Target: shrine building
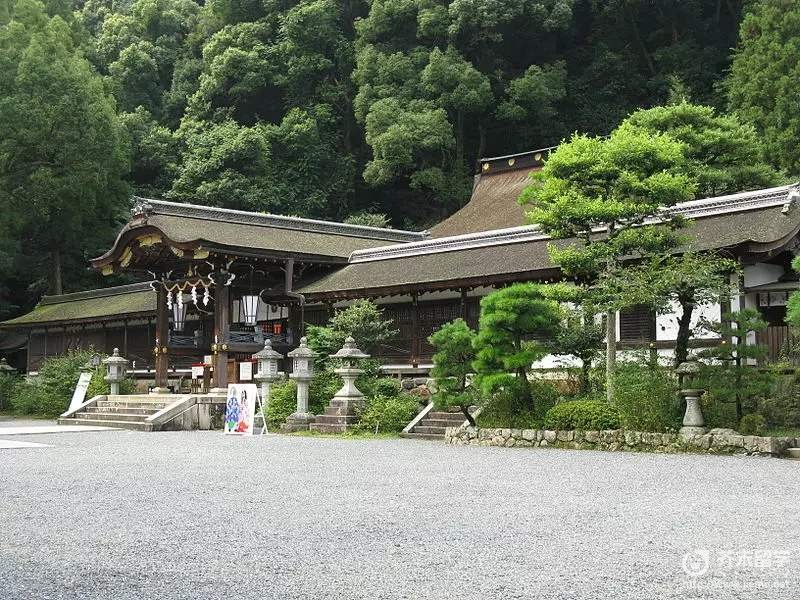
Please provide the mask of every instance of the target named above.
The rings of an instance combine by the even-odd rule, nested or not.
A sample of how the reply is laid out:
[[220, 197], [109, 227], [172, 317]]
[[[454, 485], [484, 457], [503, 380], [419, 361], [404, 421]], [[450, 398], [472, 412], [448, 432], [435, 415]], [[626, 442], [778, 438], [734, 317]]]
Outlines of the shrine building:
[[[0, 351], [23, 371], [36, 372], [43, 359], [77, 348], [91, 347], [107, 353], [116, 347], [131, 361], [134, 374], [158, 387], [176, 386], [194, 364], [212, 360], [214, 388], [237, 380], [239, 362], [246, 361], [270, 339], [274, 348], [284, 354], [296, 346], [307, 324], [324, 324], [336, 309], [362, 297], [377, 302], [400, 333], [377, 352], [389, 372], [426, 372], [432, 351], [426, 338], [443, 324], [460, 316], [476, 328], [481, 297], [512, 282], [558, 280], [561, 273], [546, 251], [550, 239], [525, 220], [524, 208], [516, 202], [532, 171], [540, 169], [549, 149], [480, 160], [470, 200], [463, 208], [428, 231], [412, 232], [137, 198], [129, 220], [109, 250], [90, 264], [104, 274], [130, 273], [141, 283], [44, 297], [33, 311], [0, 324]], [[693, 250], [717, 250], [740, 261], [743, 267], [739, 297], [702, 309], [701, 315], [719, 318], [720, 312], [747, 306], [759, 309], [771, 326], [760, 335], [776, 357], [790, 334], [784, 322], [787, 295], [800, 286], [789, 264], [797, 251], [800, 213], [798, 186], [791, 185], [681, 203], [672, 209], [692, 220], [687, 230]], [[675, 342], [675, 315], [657, 315], [645, 307], [622, 311], [618, 320], [620, 348], [648, 346], [667, 353]]]

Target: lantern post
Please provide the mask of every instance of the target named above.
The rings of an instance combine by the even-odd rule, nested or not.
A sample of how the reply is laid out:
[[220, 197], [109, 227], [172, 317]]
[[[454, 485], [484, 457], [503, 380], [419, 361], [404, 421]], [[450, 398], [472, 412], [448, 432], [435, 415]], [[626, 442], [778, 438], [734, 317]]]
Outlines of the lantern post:
[[307, 340], [305, 336], [301, 338], [299, 347], [287, 354], [293, 361], [293, 372], [288, 376], [297, 382], [297, 402], [296, 411], [288, 417], [286, 422], [280, 427], [285, 431], [296, 431], [308, 429], [310, 423], [314, 422], [315, 416], [308, 410], [308, 395], [309, 383], [313, 376], [314, 366], [313, 362], [318, 354], [307, 347]]
[[124, 380], [129, 362], [128, 360], [120, 356], [118, 348], [114, 348], [112, 355], [101, 362], [107, 366], [107, 373], [105, 380], [110, 383], [111, 395], [119, 395], [119, 389], [120, 383]]
[[680, 378], [681, 384], [680, 395], [685, 399], [686, 405], [685, 414], [683, 420], [683, 426], [680, 430], [680, 434], [684, 437], [691, 437], [697, 435], [703, 435], [706, 431], [704, 420], [700, 405], [700, 398], [705, 391], [701, 389], [697, 389], [694, 385], [700, 370], [700, 366], [696, 359], [690, 356], [686, 361], [679, 364], [675, 371]]
[[341, 349], [328, 357], [342, 361], [342, 366], [334, 371], [342, 377], [344, 384], [331, 400], [323, 415], [318, 416], [314, 423], [310, 425], [310, 429], [328, 433], [341, 433], [355, 425], [359, 421], [359, 416], [363, 411], [365, 402], [363, 393], [355, 387], [355, 379], [365, 371], [358, 367], [358, 361], [371, 357], [358, 349], [353, 338], [349, 336]]
[[260, 383], [261, 387], [262, 403], [268, 405], [271, 388], [272, 383], [283, 376], [283, 373], [278, 371], [278, 360], [285, 358], [282, 354], [272, 349], [271, 340], [267, 337], [263, 349], [252, 355], [253, 359], [257, 360], [258, 364], [257, 374], [253, 378]]

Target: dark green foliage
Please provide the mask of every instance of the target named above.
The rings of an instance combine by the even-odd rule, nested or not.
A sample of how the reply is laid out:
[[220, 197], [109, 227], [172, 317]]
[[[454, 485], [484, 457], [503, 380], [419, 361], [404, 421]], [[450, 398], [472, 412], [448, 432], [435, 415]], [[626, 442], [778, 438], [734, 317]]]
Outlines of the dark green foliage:
[[17, 385], [21, 378], [17, 375], [0, 374], [0, 411], [8, 410], [10, 407], [10, 403], [14, 387]]
[[643, 361], [637, 362], [622, 362], [618, 364], [614, 378], [614, 391], [613, 404], [619, 414], [621, 426], [627, 429], [637, 431], [661, 432], [679, 429], [683, 414], [682, 402], [677, 395], [678, 388], [677, 382], [670, 369], [647, 364]]
[[358, 424], [358, 429], [366, 432], [379, 433], [393, 433], [400, 432], [419, 411], [419, 403], [417, 398], [409, 394], [398, 394], [387, 396], [378, 394], [373, 397], [367, 399], [366, 405]]
[[433, 347], [435, 352], [433, 357], [434, 367], [431, 372], [431, 377], [435, 379], [437, 391], [433, 395], [432, 399], [438, 410], [446, 410], [452, 407], [459, 407], [469, 424], [476, 425], [469, 411], [470, 406], [479, 404], [479, 393], [470, 385], [469, 377], [473, 371], [472, 364], [476, 357], [474, 346], [476, 335], [463, 319], [457, 319], [442, 326], [439, 330], [429, 337], [429, 341]]
[[737, 431], [743, 435], [754, 435], [759, 436], [764, 434], [766, 427], [766, 423], [765, 419], [762, 415], [755, 413], [751, 413], [743, 416], [740, 421]]
[[573, 400], [557, 404], [547, 411], [544, 420], [544, 429], [555, 430], [596, 430], [617, 429], [621, 427], [620, 416], [614, 407], [602, 400]]
[[696, 184], [695, 197], [700, 198], [716, 196], [777, 185], [781, 180], [781, 175], [764, 160], [762, 140], [752, 125], [745, 125], [734, 116], [717, 114], [714, 108], [683, 102], [634, 112], [626, 121], [632, 126], [652, 134], [665, 133], [686, 145], [685, 171]]
[[113, 239], [118, 220], [126, 205], [127, 190], [123, 180], [128, 167], [128, 138], [116, 117], [113, 99], [108, 96], [102, 81], [78, 49], [70, 26], [59, 16], [48, 18], [42, 11], [42, 5], [34, 0], [20, 0], [14, 4], [15, 18], [8, 25], [0, 26], [0, 185], [0, 211], [3, 215], [3, 234], [24, 242], [11, 251], [21, 253], [12, 264], [12, 282], [24, 305], [32, 300], [23, 296], [27, 286], [34, 292], [49, 288], [52, 293], [61, 293], [65, 279], [69, 288], [78, 289], [86, 278], [86, 257], [100, 253]]
[[[769, 371], [756, 368], [752, 363], [763, 360], [768, 350], [762, 345], [746, 343], [748, 336], [765, 329], [767, 324], [756, 309], [745, 309], [739, 311], [723, 314], [721, 322], [702, 322], [701, 327], [722, 337], [724, 342], [718, 346], [703, 350], [700, 355], [714, 362], [703, 366], [701, 372], [701, 389], [708, 390], [703, 400], [707, 405], [730, 403], [736, 408], [732, 427], [736, 425], [746, 411], [755, 411], [761, 400], [770, 396], [775, 386], [775, 375]], [[731, 417], [723, 407], [717, 407], [720, 417], [730, 424]]]
[[[475, 159], [553, 145], [575, 131], [604, 136], [634, 109], [662, 103], [670, 96], [690, 99], [719, 108], [724, 103], [717, 85], [728, 67], [730, 48], [735, 45], [743, 2], [576, 2], [572, 0], [539, 0], [500, 4], [486, 0], [335, 2], [331, 0], [292, 0], [280, 3], [251, 0], [124, 0], [53, 1], [13, 0], [0, 3], [0, 107], [3, 189], [25, 192], [0, 200], [0, 312], [3, 318], [27, 310], [50, 285], [58, 263], [47, 254], [58, 250], [68, 290], [96, 285], [98, 280], [85, 272], [86, 258], [106, 250], [123, 215], [127, 183], [136, 193], [231, 207], [339, 219], [356, 214], [360, 223], [381, 224], [384, 213], [395, 226], [426, 227], [462, 205], [469, 196]], [[793, 115], [795, 6], [782, 0], [763, 0], [749, 5], [755, 15], [746, 20], [729, 87], [732, 107], [768, 141], [769, 156], [782, 167], [793, 164], [796, 119]], [[719, 141], [705, 146], [720, 148], [730, 132], [745, 131], [730, 152], [737, 157], [752, 138], [751, 133], [701, 115]], [[131, 136], [129, 174], [125, 138]], [[127, 131], [112, 121], [116, 110]], [[30, 239], [41, 249], [31, 257]]]
[[557, 330], [562, 316], [562, 311], [557, 302], [547, 297], [544, 286], [529, 283], [515, 284], [488, 295], [481, 300], [481, 312], [479, 322], [479, 331], [474, 341], [475, 355], [473, 366], [478, 375], [477, 382], [485, 396], [504, 390], [511, 393], [516, 399], [519, 411], [535, 411], [535, 406], [528, 382], [528, 373], [533, 363], [542, 358], [548, 353], [547, 345], [540, 340], [545, 339]]
[[326, 362], [328, 354], [333, 354], [342, 347], [347, 337], [353, 337], [358, 347], [367, 354], [373, 353], [377, 348], [393, 339], [397, 333], [391, 320], [384, 319], [382, 310], [375, 304], [369, 300], [358, 300], [349, 306], [337, 312], [329, 321], [328, 326], [308, 326], [307, 333], [309, 346], [316, 352], [320, 353], [319, 361]]
[[296, 398], [296, 391], [297, 389], [295, 380], [288, 379], [272, 385], [269, 401], [266, 412], [266, 415], [269, 427], [274, 429], [279, 428], [281, 424], [285, 422], [287, 417], [295, 412], [297, 403]]
[[776, 383], [770, 395], [760, 401], [757, 411], [765, 417], [770, 427], [795, 428], [800, 427], [800, 373], [794, 372], [790, 374], [780, 374], [775, 376]]
[[315, 414], [321, 414], [331, 399], [342, 386], [343, 382], [340, 376], [328, 369], [322, 369], [315, 373], [309, 385], [309, 411]]
[[366, 373], [357, 379], [356, 384], [358, 388], [367, 398], [375, 396], [393, 397], [402, 393], [402, 389], [399, 380], [389, 377], [378, 377], [370, 373]]
[[[55, 417], [61, 414], [67, 409], [82, 369], [88, 362], [94, 353], [91, 349], [82, 351], [71, 351], [62, 356], [46, 359], [42, 364], [36, 377], [29, 380], [19, 380], [12, 393], [11, 406], [14, 411], [20, 414]], [[87, 391], [87, 399], [95, 396], [109, 393], [109, 385], [104, 380], [106, 372], [105, 368], [99, 367], [94, 370], [92, 380]], [[122, 381], [120, 393], [132, 393], [135, 387], [132, 380]]]
[[529, 392], [533, 400], [534, 410], [520, 409], [518, 398], [515, 394], [513, 389], [503, 389], [482, 400], [483, 410], [477, 418], [478, 425], [482, 427], [523, 428], [533, 429], [541, 428], [545, 414], [559, 400], [559, 394], [555, 387], [547, 381], [533, 380], [530, 384]]
[[[632, 259], [663, 255], [678, 245], [682, 238], [676, 230], [682, 223], [681, 217], [664, 214], [663, 208], [693, 197], [694, 183], [683, 171], [686, 147], [664, 133], [650, 133], [625, 122], [606, 139], [576, 134], [552, 153], [541, 170], [532, 175], [532, 184], [523, 191], [519, 202], [532, 206], [527, 218], [553, 238], [571, 238], [570, 242], [548, 244], [548, 251], [553, 262], [560, 265], [564, 274], [585, 280], [583, 298], [597, 311], [606, 312], [606, 390], [611, 400], [616, 353], [616, 311], [629, 305], [631, 299], [620, 293], [628, 280], [626, 272]], [[661, 217], [660, 225], [645, 225], [643, 221], [656, 216]], [[593, 235], [595, 228], [606, 232], [604, 236]]]
[[800, 135], [800, 113], [797, 109], [796, 95], [800, 80], [800, 65], [796, 59], [800, 48], [800, 5], [791, 0], [755, 0], [749, 3], [749, 9], [741, 24], [738, 48], [735, 53], [726, 85], [730, 107], [746, 122], [754, 125], [765, 144], [767, 157], [775, 165], [796, 174], [800, 168], [800, 150], [796, 141]]

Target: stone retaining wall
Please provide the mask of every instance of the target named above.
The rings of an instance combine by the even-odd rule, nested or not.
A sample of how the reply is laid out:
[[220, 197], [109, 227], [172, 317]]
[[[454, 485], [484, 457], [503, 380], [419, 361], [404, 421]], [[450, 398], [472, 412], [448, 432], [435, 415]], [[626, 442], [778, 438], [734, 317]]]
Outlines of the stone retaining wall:
[[739, 435], [734, 432], [712, 433], [686, 438], [676, 433], [655, 433], [619, 430], [585, 431], [562, 431], [523, 429], [451, 427], [445, 431], [445, 441], [450, 444], [513, 447], [551, 447], [577, 449], [644, 451], [669, 453], [684, 452], [693, 452], [719, 454], [741, 454], [771, 456], [783, 456], [787, 448], [800, 446], [800, 438], [747, 436]]

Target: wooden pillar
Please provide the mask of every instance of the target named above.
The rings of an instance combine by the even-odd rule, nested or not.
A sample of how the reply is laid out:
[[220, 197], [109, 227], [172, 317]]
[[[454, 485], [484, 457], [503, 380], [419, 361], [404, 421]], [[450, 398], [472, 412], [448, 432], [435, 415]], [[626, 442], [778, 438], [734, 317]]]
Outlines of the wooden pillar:
[[214, 387], [220, 389], [226, 389], [228, 384], [227, 370], [228, 354], [227, 350], [222, 349], [223, 345], [226, 349], [229, 342], [230, 314], [230, 287], [223, 285], [217, 285], [215, 289], [214, 308], [214, 341], [217, 349], [215, 353], [213, 379]]
[[168, 354], [165, 350], [168, 343], [168, 311], [166, 303], [167, 293], [163, 286], [159, 286], [157, 294], [156, 327], [155, 336], [155, 388], [166, 388], [168, 380]]
[[123, 356], [127, 358], [128, 350], [128, 321], [123, 319]]
[[412, 329], [411, 352], [411, 363], [414, 368], [419, 364], [420, 347], [419, 330], [419, 305], [417, 293], [412, 293]]
[[48, 351], [48, 330], [46, 326], [44, 329], [43, 354], [43, 359], [46, 359], [48, 355], [47, 353]]
[[463, 320], [467, 322], [467, 288], [461, 288], [460, 293], [460, 315]]

